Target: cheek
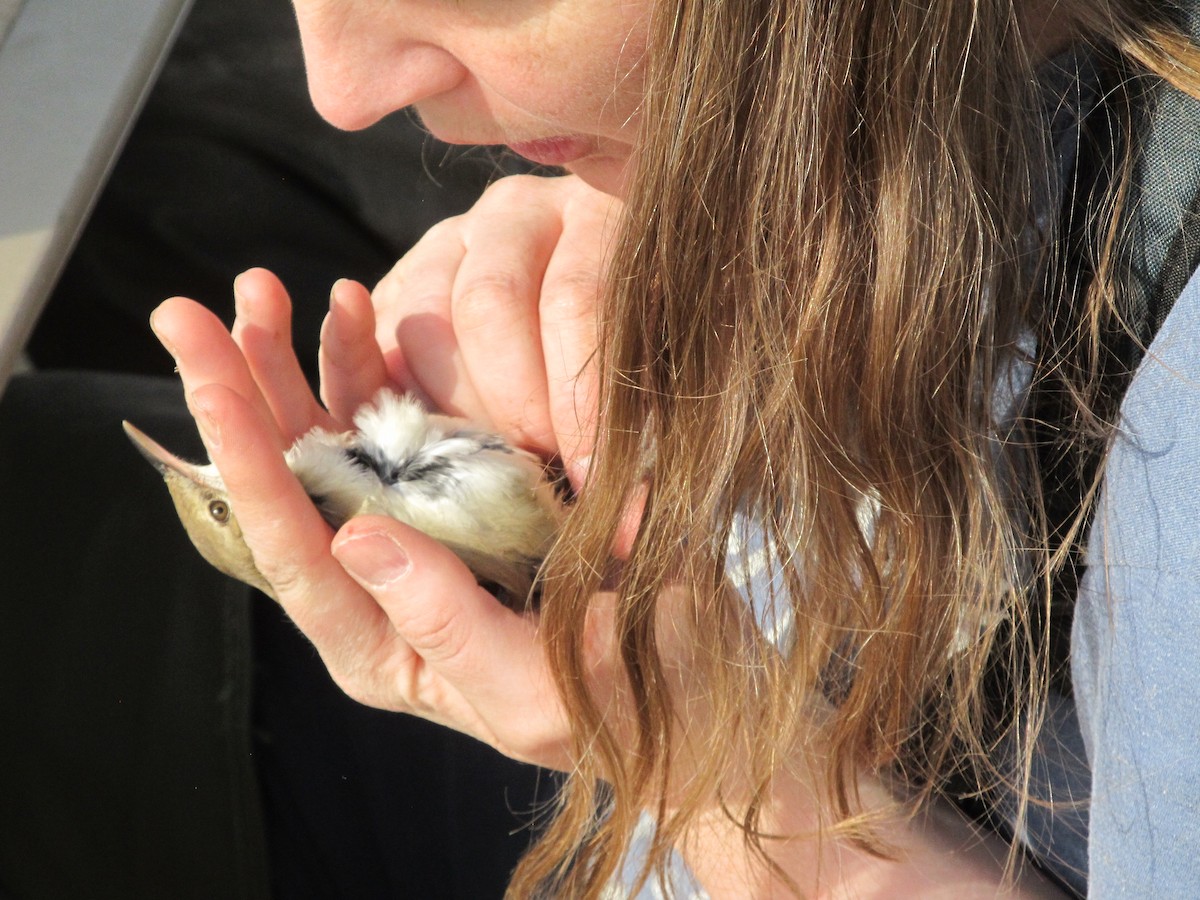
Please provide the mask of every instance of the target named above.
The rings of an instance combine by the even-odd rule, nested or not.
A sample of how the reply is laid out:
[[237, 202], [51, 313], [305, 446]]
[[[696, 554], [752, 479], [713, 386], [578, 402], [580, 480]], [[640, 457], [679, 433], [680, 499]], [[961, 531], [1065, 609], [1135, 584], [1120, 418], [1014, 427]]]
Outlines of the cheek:
[[513, 72], [521, 72], [514, 86], [531, 106], [541, 109], [548, 118], [575, 125], [586, 131], [598, 130], [608, 134], [624, 132], [631, 122], [642, 99], [643, 71], [645, 40], [639, 33], [636, 43], [623, 32], [610, 36], [607, 42], [597, 42], [594, 34], [578, 36], [577, 40], [553, 45], [564, 49], [559, 52], [543, 52], [534, 64], [529, 64], [533, 54], [514, 60]]
[[585, 131], [594, 131], [598, 123], [606, 125], [605, 132], [622, 127], [635, 111], [641, 99], [647, 27], [646, 14], [641, 6], [614, 0], [589, 0], [585, 3], [566, 0], [537, 20], [531, 20], [498, 41], [496, 33], [478, 34], [472, 50], [476, 63], [471, 67], [480, 83], [507, 102], [556, 122], [574, 125]]

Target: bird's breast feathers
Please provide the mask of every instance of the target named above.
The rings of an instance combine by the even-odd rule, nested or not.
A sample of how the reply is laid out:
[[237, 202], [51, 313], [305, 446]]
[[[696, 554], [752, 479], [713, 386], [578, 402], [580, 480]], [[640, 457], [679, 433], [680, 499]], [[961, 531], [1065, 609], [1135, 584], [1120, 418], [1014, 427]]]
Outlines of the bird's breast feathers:
[[[417, 401], [385, 389], [355, 415], [354, 430], [339, 433], [318, 428], [300, 437], [286, 453], [286, 462], [327, 520], [335, 529], [355, 515], [369, 513], [389, 516], [413, 526], [449, 546], [473, 569], [482, 582], [492, 584], [518, 603], [524, 603], [535, 572], [560, 526], [565, 509], [540, 460], [466, 421], [426, 412]], [[130, 438], [166, 478], [178, 513], [194, 543], [214, 566], [270, 593], [243, 539], [222, 480], [214, 465], [194, 465], [179, 459], [126, 423]]]
[[540, 460], [464, 420], [428, 413], [414, 399], [385, 390], [355, 415], [355, 430], [339, 434], [319, 429], [302, 436], [287, 453], [288, 465], [334, 525], [360, 513], [384, 514], [408, 523], [438, 539], [488, 555], [512, 560], [541, 558], [561, 521], [561, 504]]

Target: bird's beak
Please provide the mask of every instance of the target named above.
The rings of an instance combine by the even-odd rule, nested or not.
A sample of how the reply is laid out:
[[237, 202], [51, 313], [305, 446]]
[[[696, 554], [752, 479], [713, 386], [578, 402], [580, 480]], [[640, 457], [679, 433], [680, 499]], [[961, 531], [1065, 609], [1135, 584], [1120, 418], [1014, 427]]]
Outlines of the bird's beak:
[[192, 481], [203, 481], [204, 479], [198, 476], [196, 465], [189, 463], [174, 455], [129, 422], [123, 420], [122, 425], [125, 432], [139, 452], [165, 477], [174, 472]]

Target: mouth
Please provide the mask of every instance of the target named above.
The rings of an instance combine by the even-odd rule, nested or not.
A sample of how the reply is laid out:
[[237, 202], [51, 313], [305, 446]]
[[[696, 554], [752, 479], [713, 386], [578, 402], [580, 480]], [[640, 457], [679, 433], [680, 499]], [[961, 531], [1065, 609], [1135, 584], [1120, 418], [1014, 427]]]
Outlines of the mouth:
[[582, 159], [596, 152], [597, 148], [595, 139], [572, 135], [565, 135], [518, 142], [509, 142], [508, 147], [515, 153], [536, 164], [550, 166], [565, 166]]
[[454, 120], [439, 120], [438, 110], [426, 104], [425, 108], [417, 107], [416, 112], [422, 124], [432, 137], [444, 143], [459, 146], [505, 146], [518, 155], [529, 161], [539, 165], [562, 167], [596, 154], [600, 151], [601, 140], [598, 136], [574, 133], [535, 137], [524, 140], [509, 140], [502, 125], [496, 124], [486, 130], [471, 128], [454, 127]]

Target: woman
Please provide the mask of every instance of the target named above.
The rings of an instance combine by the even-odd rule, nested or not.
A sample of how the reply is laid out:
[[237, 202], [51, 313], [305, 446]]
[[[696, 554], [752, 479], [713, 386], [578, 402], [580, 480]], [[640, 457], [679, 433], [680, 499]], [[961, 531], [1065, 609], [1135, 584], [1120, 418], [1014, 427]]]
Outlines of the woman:
[[[1112, 322], [1120, 265], [1108, 250], [1122, 223], [1087, 232], [1088, 278], [1071, 280], [1066, 235], [1053, 226], [1060, 189], [1036, 70], [1078, 38], [1198, 90], [1195, 53], [1162, 13], [1122, 4], [805, 4], [730, 2], [330, 3], [296, 0], [314, 103], [332, 124], [355, 129], [411, 105], [434, 135], [450, 142], [504, 144], [533, 161], [566, 167], [574, 177], [501, 181], [469, 215], [438, 225], [373, 292], [339, 282], [322, 338], [324, 412], [304, 388], [287, 341], [287, 294], [262, 271], [240, 278], [234, 338], [187, 300], [168, 301], [152, 322], [176, 361], [210, 454], [223, 473], [259, 567], [345, 691], [369, 704], [414, 713], [473, 735], [511, 756], [571, 772], [555, 822], [515, 875], [513, 893], [598, 896], [614, 876], [643, 809], [656, 821], [652, 867], [676, 846], [712, 897], [873, 890], [885, 896], [993, 895], [999, 872], [984, 848], [958, 848], [954, 823], [902, 817], [883, 777], [918, 804], [954, 774], [1022, 782], [1025, 766], [987, 760], [987, 747], [1011, 729], [1024, 747], [1036, 728], [1047, 663], [1045, 616], [1038, 615], [1079, 519], [1054, 520], [1033, 476], [1033, 405], [1022, 403], [1031, 369], [1035, 392], [1062, 376], [1074, 399], [1062, 416], [1080, 447], [1103, 405], [1093, 342]], [[561, 462], [579, 500], [544, 570], [540, 613], [524, 617], [497, 605], [444, 547], [394, 522], [363, 517], [331, 537], [278, 454], [312, 424], [340, 422], [381, 384], [393, 381]], [[998, 659], [1006, 687], [1001, 722], [982, 688]], [[1103, 197], [1120, 213], [1126, 182], [1120, 164]]]

